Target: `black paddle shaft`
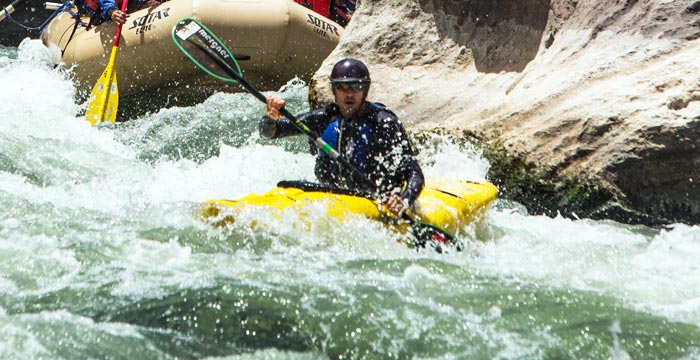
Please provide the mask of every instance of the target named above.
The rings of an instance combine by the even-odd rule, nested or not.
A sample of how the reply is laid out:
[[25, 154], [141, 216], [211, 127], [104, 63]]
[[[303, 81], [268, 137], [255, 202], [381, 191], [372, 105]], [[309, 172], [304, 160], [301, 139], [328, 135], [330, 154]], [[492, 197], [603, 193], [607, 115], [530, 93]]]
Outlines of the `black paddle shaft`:
[[[373, 182], [363, 173], [353, 165], [336, 150], [322, 139], [318, 133], [310, 128], [286, 109], [283, 108], [279, 110], [281, 114], [290, 120], [298, 130], [309, 137], [319, 149], [325, 152], [332, 159], [341, 163], [341, 165], [350, 169], [365, 183], [376, 189], [377, 185]], [[250, 93], [263, 103], [267, 103], [267, 97], [257, 89], [246, 81], [232, 66], [222, 59], [216, 51], [211, 46], [206, 44], [201, 41], [190, 41], [205, 52], [221, 66], [225, 69], [228, 74], [233, 78]]]

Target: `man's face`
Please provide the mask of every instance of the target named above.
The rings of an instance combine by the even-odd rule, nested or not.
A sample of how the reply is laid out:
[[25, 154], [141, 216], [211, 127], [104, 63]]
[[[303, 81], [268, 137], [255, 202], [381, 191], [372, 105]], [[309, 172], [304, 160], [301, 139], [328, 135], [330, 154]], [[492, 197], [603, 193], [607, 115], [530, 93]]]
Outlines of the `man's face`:
[[335, 103], [340, 107], [341, 115], [345, 118], [350, 118], [356, 115], [361, 109], [365, 92], [367, 88], [367, 84], [353, 83], [339, 83], [333, 85], [333, 90], [335, 97]]

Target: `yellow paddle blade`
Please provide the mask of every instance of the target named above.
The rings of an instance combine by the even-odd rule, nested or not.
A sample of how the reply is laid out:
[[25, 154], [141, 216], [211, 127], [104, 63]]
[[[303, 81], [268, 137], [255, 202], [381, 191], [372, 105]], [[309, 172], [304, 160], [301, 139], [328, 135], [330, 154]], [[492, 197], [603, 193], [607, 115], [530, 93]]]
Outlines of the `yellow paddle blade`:
[[93, 88], [90, 96], [85, 115], [87, 120], [93, 126], [100, 122], [108, 121], [114, 123], [116, 120], [119, 98], [116, 73], [114, 66], [117, 51], [117, 47], [113, 47], [109, 63]]

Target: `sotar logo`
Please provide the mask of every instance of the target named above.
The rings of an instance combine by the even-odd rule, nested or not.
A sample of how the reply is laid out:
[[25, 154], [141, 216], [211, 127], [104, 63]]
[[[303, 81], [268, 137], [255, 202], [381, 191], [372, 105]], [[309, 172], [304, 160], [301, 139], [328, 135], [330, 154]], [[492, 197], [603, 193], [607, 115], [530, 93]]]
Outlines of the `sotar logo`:
[[135, 29], [136, 34], [144, 33], [146, 31], [151, 30], [153, 22], [168, 17], [170, 8], [169, 7], [164, 9], [156, 11], [140, 17], [132, 21], [132, 25], [128, 30]]
[[311, 14], [308, 14], [308, 18], [307, 22], [312, 24], [318, 29], [313, 29], [321, 35], [328, 38], [327, 32], [335, 33], [336, 36], [340, 36], [336, 26], [329, 23]]
[[203, 29], [200, 29], [198, 32], [201, 38], [208, 42], [210, 48], [216, 51], [219, 55], [225, 59], [227, 59], [230, 57], [227, 51], [211, 36]]

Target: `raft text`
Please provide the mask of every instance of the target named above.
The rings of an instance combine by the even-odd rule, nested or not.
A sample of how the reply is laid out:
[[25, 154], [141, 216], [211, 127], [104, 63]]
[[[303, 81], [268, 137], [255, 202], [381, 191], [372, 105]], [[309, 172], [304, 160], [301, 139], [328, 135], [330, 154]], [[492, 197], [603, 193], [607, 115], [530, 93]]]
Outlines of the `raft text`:
[[310, 23], [316, 27], [315, 32], [325, 37], [329, 38], [328, 33], [329, 32], [333, 33], [337, 36], [341, 36], [338, 31], [337, 26], [331, 24], [311, 14], [308, 14], [308, 18], [307, 22]]

